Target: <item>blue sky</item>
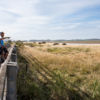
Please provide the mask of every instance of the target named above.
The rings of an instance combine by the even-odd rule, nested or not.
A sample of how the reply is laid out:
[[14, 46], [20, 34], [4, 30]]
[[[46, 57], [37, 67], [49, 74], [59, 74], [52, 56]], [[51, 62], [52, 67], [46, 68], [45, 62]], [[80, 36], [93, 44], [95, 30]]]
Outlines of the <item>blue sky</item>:
[[13, 38], [11, 39], [20, 40], [39, 39], [81, 39], [96, 38], [100, 38], [100, 0], [0, 0], [0, 31], [4, 31], [6, 34], [6, 36], [10, 36]]

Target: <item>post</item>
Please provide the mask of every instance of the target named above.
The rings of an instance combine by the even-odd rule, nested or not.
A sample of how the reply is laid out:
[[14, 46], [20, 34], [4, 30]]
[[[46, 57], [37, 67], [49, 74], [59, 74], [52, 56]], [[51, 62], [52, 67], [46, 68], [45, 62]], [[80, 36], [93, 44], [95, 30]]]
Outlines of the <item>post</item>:
[[17, 55], [14, 53], [11, 54], [11, 59], [9, 59], [13, 62], [17, 62]]
[[9, 62], [7, 65], [7, 95], [6, 100], [17, 100], [16, 87], [17, 73], [17, 63], [15, 62]]

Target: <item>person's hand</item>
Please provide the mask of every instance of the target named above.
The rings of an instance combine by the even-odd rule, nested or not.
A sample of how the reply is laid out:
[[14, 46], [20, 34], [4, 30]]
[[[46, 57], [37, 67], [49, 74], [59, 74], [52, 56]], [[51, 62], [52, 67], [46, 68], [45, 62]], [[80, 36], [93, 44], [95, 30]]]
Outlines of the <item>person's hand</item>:
[[5, 38], [10, 39], [10, 37], [7, 37]]

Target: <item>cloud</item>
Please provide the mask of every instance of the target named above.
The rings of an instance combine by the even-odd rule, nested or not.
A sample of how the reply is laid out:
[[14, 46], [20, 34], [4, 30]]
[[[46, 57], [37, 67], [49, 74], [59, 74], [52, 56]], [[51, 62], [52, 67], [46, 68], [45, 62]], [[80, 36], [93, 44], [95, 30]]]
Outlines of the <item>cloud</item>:
[[[99, 19], [100, 13], [99, 15], [100, 7], [100, 1], [98, 0], [54, 0], [8, 0], [1, 0], [0, 3], [0, 31], [3, 31], [7, 33], [7, 35], [11, 36], [13, 40], [14, 39], [23, 39], [21, 40], [28, 39], [63, 39], [82, 38], [96, 38], [100, 37], [100, 17]], [[95, 8], [99, 7], [98, 8], [98, 9]]]

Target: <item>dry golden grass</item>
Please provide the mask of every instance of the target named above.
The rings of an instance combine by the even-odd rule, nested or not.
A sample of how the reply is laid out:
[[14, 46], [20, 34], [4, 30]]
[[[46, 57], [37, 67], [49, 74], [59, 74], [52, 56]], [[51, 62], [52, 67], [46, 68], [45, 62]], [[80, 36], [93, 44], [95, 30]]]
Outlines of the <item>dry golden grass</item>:
[[[100, 97], [100, 84], [99, 86], [100, 80], [100, 45], [86, 45], [82, 46], [76, 45], [69, 45], [65, 46], [55, 47], [58, 49], [54, 49], [56, 48], [52, 46], [52, 47], [45, 46], [43, 47], [33, 47], [26, 46], [22, 49], [20, 51], [22, 55], [27, 55], [31, 57], [35, 57], [41, 62], [47, 66], [50, 70], [56, 70], [57, 68], [57, 73], [63, 74], [62, 75], [62, 76], [72, 83], [78, 86], [83, 90], [92, 94], [93, 97], [99, 95]], [[48, 50], [49, 48], [49, 52]]]

